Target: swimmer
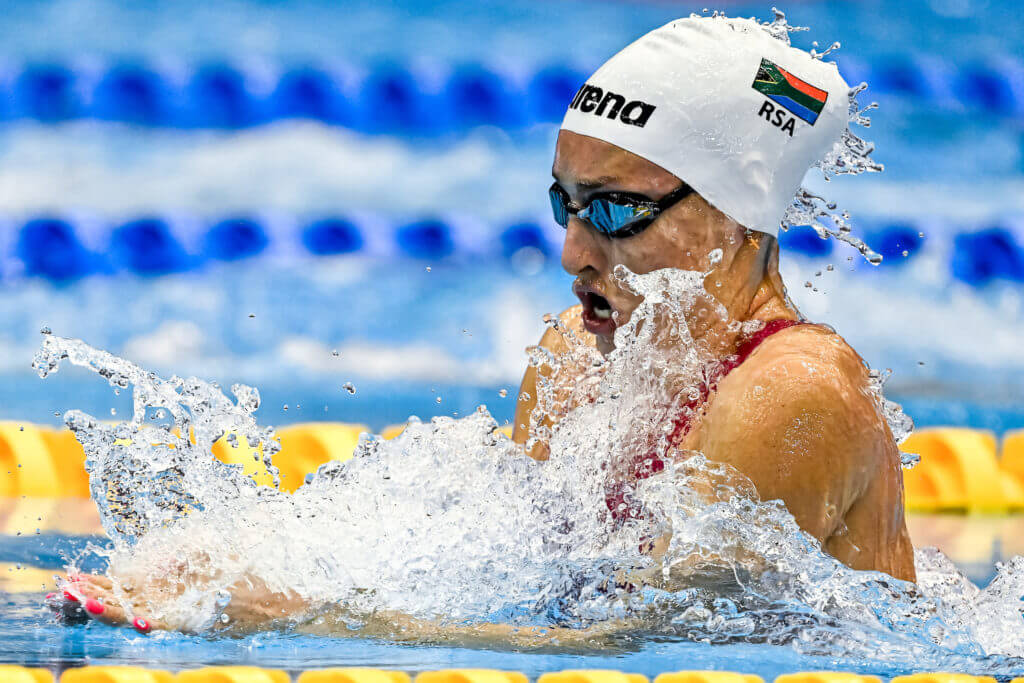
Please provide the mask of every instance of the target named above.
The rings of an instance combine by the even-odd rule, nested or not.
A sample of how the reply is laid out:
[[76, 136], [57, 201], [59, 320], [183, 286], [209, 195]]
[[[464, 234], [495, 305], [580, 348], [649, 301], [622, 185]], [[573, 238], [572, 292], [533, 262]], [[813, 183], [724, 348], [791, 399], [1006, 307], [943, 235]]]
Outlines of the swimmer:
[[[679, 20], [647, 34], [608, 61], [583, 85], [570, 103], [557, 140], [550, 197], [555, 220], [566, 230], [561, 265], [576, 278], [573, 288], [581, 303], [561, 314], [565, 327], [606, 355], [615, 348], [614, 330], [628, 321], [639, 301], [612, 276], [619, 264], [638, 274], [666, 268], [706, 272], [705, 288], [746, 333], [717, 316], [695, 315], [687, 323], [692, 335], [721, 361], [717, 378], [683, 415], [671, 416], [673, 450], [652, 460], [691, 450], [736, 469], [752, 482], [762, 500], [782, 500], [803, 530], [818, 540], [827, 552], [854, 569], [873, 570], [914, 581], [913, 551], [905, 524], [899, 451], [869, 384], [868, 371], [860, 357], [830, 328], [805, 322], [787, 298], [779, 272], [776, 233], [807, 169], [830, 152], [848, 126], [849, 88], [834, 67], [780, 41], [752, 20], [705, 17]], [[71, 575], [63, 593], [47, 600], [59, 613], [130, 626], [141, 632], [167, 628], [193, 631], [187, 624], [152, 621], [149, 611], [163, 593], [181, 590], [180, 572], [202, 572], [203, 562], [192, 560], [146, 586], [95, 575]], [[518, 629], [491, 624], [474, 627], [445, 627], [388, 614], [368, 630], [390, 638], [471, 641], [575, 642], [600, 636], [573, 629]], [[237, 632], [269, 627], [310, 609], [298, 596], [273, 591], [254, 579], [232, 586], [224, 628]], [[526, 370], [512, 438], [526, 445], [542, 367]], [[552, 328], [540, 344], [558, 354], [568, 347], [562, 332]], [[529, 453], [538, 460], [552, 456], [541, 441]], [[612, 494], [608, 503], [614, 517], [618, 506]], [[654, 466], [634, 477], [657, 475]]]
[[[854, 569], [882, 571], [900, 579], [915, 580], [913, 550], [905, 524], [902, 473], [898, 448], [870, 387], [868, 369], [854, 350], [830, 328], [805, 322], [788, 299], [779, 273], [777, 231], [806, 171], [829, 152], [848, 125], [849, 88], [834, 67], [772, 37], [751, 21], [701, 18], [674, 22], [643, 37], [603, 65], [578, 92], [567, 112], [557, 140], [550, 197], [556, 221], [566, 230], [561, 261], [581, 302], [560, 315], [564, 326], [606, 355], [615, 347], [614, 330], [628, 321], [639, 300], [612, 276], [618, 264], [640, 274], [666, 268], [706, 272], [705, 289], [727, 310], [729, 320], [755, 324], [758, 329], [745, 335], [703, 308], [686, 321], [694, 339], [713, 351], [723, 366], [715, 386], [672, 422], [672, 445], [679, 451], [700, 451], [708, 460], [729, 464], [752, 481], [762, 500], [782, 500], [801, 528], [819, 541], [825, 551]], [[513, 439], [526, 445], [537, 392], [537, 368], [530, 367], [522, 379]], [[539, 344], [557, 354], [569, 348], [561, 332], [552, 327]], [[542, 441], [532, 447], [532, 457], [547, 459], [548, 449]], [[622, 501], [610, 495], [612, 514]]]

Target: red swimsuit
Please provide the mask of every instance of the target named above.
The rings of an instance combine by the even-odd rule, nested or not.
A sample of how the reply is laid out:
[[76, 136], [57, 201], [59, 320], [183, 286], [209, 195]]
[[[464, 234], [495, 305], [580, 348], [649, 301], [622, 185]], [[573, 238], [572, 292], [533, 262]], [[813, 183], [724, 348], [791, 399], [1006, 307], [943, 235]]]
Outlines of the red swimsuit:
[[[765, 339], [778, 332], [801, 323], [801, 321], [786, 319], [776, 319], [768, 322], [755, 332], [741, 342], [734, 354], [724, 359], [711, 374], [708, 382], [700, 384], [701, 396], [697, 399], [689, 401], [673, 422], [673, 427], [668, 443], [673, 447], [679, 444], [690, 429], [691, 421], [697, 410], [705, 404], [710, 394], [727, 374], [744, 362]], [[620, 483], [611, 484], [606, 493], [606, 503], [614, 521], [625, 517], [635, 519], [640, 517], [642, 512], [638, 504], [630, 500], [628, 484]], [[653, 450], [634, 461], [631, 472], [633, 479], [644, 479], [664, 470], [665, 464], [662, 456]]]

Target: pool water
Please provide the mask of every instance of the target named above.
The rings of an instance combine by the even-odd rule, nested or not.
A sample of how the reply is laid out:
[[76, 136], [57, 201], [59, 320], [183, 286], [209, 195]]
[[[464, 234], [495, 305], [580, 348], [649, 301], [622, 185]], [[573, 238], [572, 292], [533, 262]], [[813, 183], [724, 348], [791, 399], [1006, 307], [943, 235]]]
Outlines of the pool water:
[[[653, 675], [666, 671], [685, 669], [729, 670], [756, 673], [767, 680], [777, 675], [802, 670], [840, 670], [891, 676], [911, 673], [915, 668], [895, 665], [880, 652], [879, 660], [804, 655], [787, 646], [745, 643], [711, 644], [637, 634], [613, 649], [582, 651], [565, 650], [515, 651], [510, 648], [487, 649], [390, 643], [366, 638], [334, 638], [273, 632], [238, 638], [213, 638], [164, 633], [141, 636], [132, 630], [93, 625], [58, 626], [41, 602], [68, 558], [81, 556], [88, 543], [103, 543], [102, 534], [80, 532], [99, 527], [95, 509], [89, 501], [23, 501], [0, 510], [8, 532], [0, 537], [0, 642], [4, 643], [0, 661], [59, 669], [81, 665], [130, 664], [175, 670], [203, 665], [246, 664], [296, 671], [329, 666], [363, 666], [418, 671], [457, 667], [483, 667], [523, 671], [532, 678], [544, 672], [572, 668], [610, 668]], [[939, 544], [977, 584], [984, 585], [992, 578], [994, 562], [1006, 558], [999, 537], [1024, 537], [1024, 517], [1004, 519], [974, 519], [957, 516], [917, 515], [909, 519], [916, 546]], [[1013, 665], [1004, 658], [993, 658], [1004, 672]], [[59, 529], [73, 524], [79, 534], [62, 533]], [[84, 570], [101, 570], [96, 561], [82, 565]], [[984, 673], [984, 661], [976, 661], [977, 673]], [[935, 662], [921, 667], [936, 671]], [[37, 535], [33, 527], [47, 529]]]
[[[176, 88], [200, 71], [251, 77], [258, 97], [272, 101], [275, 83], [308, 67], [338, 73], [426, 75], [410, 87], [414, 97], [435, 98], [439, 74], [475, 74], [482, 65], [518, 87], [551, 66], [586, 72], [637, 35], [701, 7], [666, 3], [417, 0], [277, 3], [253, 0], [145, 5], [114, 0], [62, 0], [13, 4], [0, 19], [0, 88], [16, 94], [0, 113], [0, 418], [57, 424], [69, 408], [122, 419], [132, 414], [128, 393], [117, 396], [91, 375], [69, 369], [43, 383], [29, 367], [43, 328], [93, 344], [158, 372], [257, 385], [262, 393], [261, 422], [279, 424], [317, 420], [360, 422], [377, 431], [410, 416], [465, 416], [484, 403], [500, 423], [511, 419], [525, 354], [544, 330], [541, 317], [575, 303], [557, 260], [560, 236], [545, 205], [556, 120], [404, 130], [290, 116], [209, 127], [186, 118], [151, 124], [94, 109], [57, 116], [26, 103], [25, 92], [66, 67], [75, 76], [74, 98], [124, 68], [153, 67]], [[810, 320], [832, 323], [873, 367], [894, 370], [886, 390], [919, 425], [962, 425], [1002, 432], [1024, 427], [1024, 247], [1024, 160], [1021, 15], [1014, 0], [912, 0], [899, 6], [879, 1], [793, 4], [789, 19], [813, 30], [793, 37], [797, 45], [844, 43], [836, 59], [852, 80], [867, 79], [881, 106], [869, 131], [888, 170], [880, 177], [836, 180], [826, 193], [854, 214], [855, 232], [886, 253], [884, 266], [872, 269], [848, 249], [797, 231], [783, 235], [782, 272], [795, 302]], [[646, 673], [701, 668], [756, 672], [766, 678], [792, 670], [847, 670], [890, 676], [922, 669], [1024, 673], [1024, 663], [1006, 657], [887, 658], [882, 636], [877, 655], [838, 658], [829, 650], [741, 641], [718, 645], [639, 632], [603, 651], [515, 651], [407, 644], [273, 632], [239, 638], [207, 638], [164, 633], [143, 637], [127, 629], [57, 625], [41, 603], [62, 566], [85, 556], [85, 570], [103, 570], [87, 546], [104, 543], [92, 503], [0, 500], [0, 661], [57, 668], [98, 663], [133, 663], [175, 669], [201, 664], [246, 663], [295, 671], [334, 664], [409, 670], [480, 666], [538, 672], [568, 668], [611, 668]], [[915, 545], [938, 545], [980, 587], [992, 580], [996, 562], [1021, 553], [1021, 520], [916, 516], [909, 520]], [[323, 217], [349, 220], [363, 242], [348, 255], [330, 255], [307, 229]], [[141, 222], [170, 245], [153, 263], [124, 247], [124, 226]], [[20, 242], [35, 219], [73, 245], [50, 261], [52, 241], [33, 251]], [[225, 219], [255, 227], [238, 253], [217, 229]], [[403, 227], [441, 224], [427, 245], [403, 238]], [[768, 18], [763, 3], [729, 3], [730, 14]], [[508, 238], [524, 223], [537, 243]]]

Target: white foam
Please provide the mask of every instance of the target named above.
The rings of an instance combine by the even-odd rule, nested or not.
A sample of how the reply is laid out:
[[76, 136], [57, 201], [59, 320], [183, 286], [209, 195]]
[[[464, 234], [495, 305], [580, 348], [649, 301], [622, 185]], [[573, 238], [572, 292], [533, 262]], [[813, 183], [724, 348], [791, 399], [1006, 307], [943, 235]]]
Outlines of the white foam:
[[[534, 349], [531, 362], [552, 364], [553, 374], [538, 386], [538, 412], [564, 416], [553, 429], [534, 431], [549, 440], [551, 460], [536, 463], [496, 431], [497, 425], [483, 409], [468, 417], [413, 424], [394, 441], [365, 437], [352, 460], [329, 463], [292, 496], [262, 487], [211, 457], [210, 444], [226, 432], [234, 432], [273, 453], [272, 433], [253, 421], [259, 395], [248, 387], [234, 386], [235, 402], [226, 399], [217, 387], [193, 378], [167, 380], [77, 341], [47, 336], [34, 365], [44, 377], [66, 360], [90, 367], [119, 387], [133, 387], [135, 411], [132, 421], [110, 426], [73, 410], [66, 419], [86, 449], [91, 488], [112, 543], [110, 573], [116, 582], [138, 585], [176, 575], [183, 559], [202, 571], [182, 574], [180, 592], [149, 601], [147, 614], [184, 630], [203, 632], [233, 627], [218, 617], [239, 577], [256, 576], [274, 590], [295, 591], [315, 607], [294, 619], [359, 630], [373, 614], [396, 611], [422, 618], [468, 624], [491, 621], [581, 627], [617, 620], [628, 630], [692, 640], [786, 644], [808, 654], [861, 657], [907, 666], [1009, 673], [1012, 660], [985, 659], [986, 654], [1024, 655], [1020, 623], [1024, 568], [1011, 561], [990, 588], [971, 594], [958, 574], [936, 553], [918, 554], [919, 588], [879, 573], [853, 571], [823, 554], [778, 502], [758, 502], [749, 481], [697, 454], [665, 461], [665, 471], [634, 483], [616, 478], [668, 436], [651, 428], [706, 380], [707, 356], [690, 337], [683, 312], [706, 296], [699, 287], [703, 274], [664, 270], [638, 277], [620, 269], [618, 274], [646, 298], [616, 334], [616, 350], [605, 360], [576, 342], [559, 358]], [[642, 512], [618, 526], [609, 522], [608, 491], [621, 491], [621, 502]], [[639, 547], [670, 529], [672, 541], [658, 566]], [[563, 387], [559, 378], [568, 366], [583, 370], [586, 380]], [[642, 590], [623, 590], [623, 581], [647, 584]], [[195, 440], [175, 437], [172, 426]]]

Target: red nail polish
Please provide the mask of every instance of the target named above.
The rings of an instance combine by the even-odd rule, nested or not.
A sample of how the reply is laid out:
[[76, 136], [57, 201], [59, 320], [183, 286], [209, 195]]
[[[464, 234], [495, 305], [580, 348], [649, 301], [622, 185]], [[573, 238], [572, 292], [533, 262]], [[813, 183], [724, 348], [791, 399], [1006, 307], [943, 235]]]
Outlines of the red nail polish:
[[78, 598], [68, 591], [64, 590], [63, 594], [65, 599], [72, 602], [78, 602]]
[[152, 629], [148, 621], [140, 617], [136, 617], [133, 621], [133, 625], [139, 632], [143, 633], [147, 633]]
[[46, 600], [51, 600], [55, 598], [56, 597], [56, 593], [48, 593], [45, 597]]
[[86, 610], [90, 613], [94, 615], [99, 615], [103, 613], [105, 608], [101, 603], [94, 599], [87, 599], [84, 605]]

